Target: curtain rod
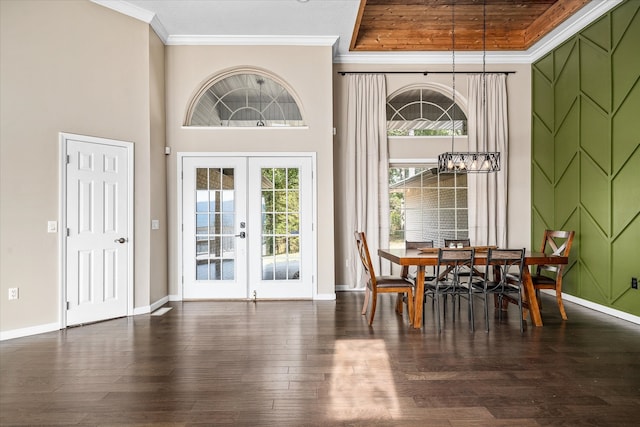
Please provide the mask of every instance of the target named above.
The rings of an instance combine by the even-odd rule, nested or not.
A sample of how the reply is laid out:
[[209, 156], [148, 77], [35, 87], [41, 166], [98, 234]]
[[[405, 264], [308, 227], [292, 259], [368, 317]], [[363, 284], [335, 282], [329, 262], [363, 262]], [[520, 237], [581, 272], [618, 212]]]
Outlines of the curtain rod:
[[[454, 72], [450, 71], [338, 71], [337, 73], [343, 76], [350, 74], [421, 74], [425, 75], [432, 74], [483, 74], [483, 72], [479, 71], [458, 71]], [[507, 75], [517, 73], [514, 71], [488, 71], [484, 74], [503, 74]]]

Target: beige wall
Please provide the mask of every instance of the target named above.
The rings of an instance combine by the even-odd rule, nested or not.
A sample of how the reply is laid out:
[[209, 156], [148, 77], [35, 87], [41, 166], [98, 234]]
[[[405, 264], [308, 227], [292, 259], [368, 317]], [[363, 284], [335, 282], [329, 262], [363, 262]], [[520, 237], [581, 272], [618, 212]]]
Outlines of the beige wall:
[[[179, 297], [179, 284], [180, 278], [178, 249], [181, 241], [177, 216], [181, 202], [178, 198], [177, 177], [179, 152], [235, 152], [240, 153], [263, 152], [316, 152], [317, 212], [317, 244], [318, 262], [317, 293], [326, 295], [334, 293], [333, 192], [332, 81], [332, 47], [272, 46], [167, 46], [167, 143], [172, 147], [172, 153], [168, 158], [169, 242], [169, 270], [170, 294]], [[209, 79], [221, 73], [239, 67], [256, 68], [286, 82], [301, 104], [303, 118], [309, 127], [284, 129], [268, 128], [248, 128], [239, 130], [220, 128], [186, 128], [182, 126], [188, 106], [194, 94]]]
[[[149, 25], [87, 1], [0, 1], [0, 159], [0, 332], [59, 323], [60, 291], [58, 281], [58, 235], [46, 233], [47, 220], [58, 220], [59, 178], [59, 131], [129, 141], [135, 143], [135, 307], [148, 306], [150, 302], [150, 193], [159, 186], [151, 180], [165, 175], [160, 169], [151, 173], [150, 127], [154, 128], [154, 147], [161, 144], [160, 121], [150, 126], [150, 99], [160, 97], [158, 80], [150, 81], [150, 45], [155, 69], [161, 58], [157, 41], [150, 40]], [[20, 287], [20, 299], [13, 301], [6, 300], [9, 287]], [[151, 211], [163, 211], [161, 200]]]
[[165, 127], [165, 48], [163, 43], [151, 28], [149, 28], [149, 45], [150, 59], [149, 63], [150, 79], [150, 162], [151, 166], [150, 199], [150, 220], [158, 220], [160, 225], [159, 230], [151, 230], [150, 243], [150, 261], [148, 265], [150, 269], [150, 296], [149, 303], [153, 304], [168, 296], [168, 266], [167, 262], [168, 252], [167, 190], [166, 170], [167, 160], [164, 151], [166, 142]]
[[[436, 71], [451, 71], [451, 64], [410, 66], [336, 64], [334, 70], [334, 122], [337, 129], [334, 154], [335, 168], [334, 174], [336, 222], [335, 230], [336, 250], [336, 285], [354, 286], [346, 282], [349, 276], [346, 272], [345, 261], [350, 260], [356, 255], [346, 243], [355, 230], [351, 230], [340, 220], [351, 207], [343, 192], [346, 174], [351, 172], [344, 162], [346, 156], [347, 112], [347, 77], [340, 75], [338, 71], [419, 71], [411, 74], [387, 74], [387, 91], [388, 95], [407, 87], [417, 85], [426, 85], [442, 88], [444, 92], [451, 92], [453, 82], [451, 74], [432, 74], [425, 76], [420, 72], [425, 70]], [[507, 77], [509, 128], [509, 136], [508, 221], [508, 245], [515, 247], [528, 247], [531, 226], [530, 209], [530, 104], [530, 66], [526, 64], [493, 64], [486, 67], [486, 71], [516, 71]], [[451, 138], [391, 138], [389, 142], [389, 155], [391, 159], [436, 159], [439, 153], [451, 150]], [[466, 111], [467, 99], [467, 75], [457, 74], [455, 80], [456, 100]], [[456, 71], [478, 71], [482, 67], [467, 65], [456, 65]], [[466, 150], [466, 140], [456, 140], [454, 150]]]

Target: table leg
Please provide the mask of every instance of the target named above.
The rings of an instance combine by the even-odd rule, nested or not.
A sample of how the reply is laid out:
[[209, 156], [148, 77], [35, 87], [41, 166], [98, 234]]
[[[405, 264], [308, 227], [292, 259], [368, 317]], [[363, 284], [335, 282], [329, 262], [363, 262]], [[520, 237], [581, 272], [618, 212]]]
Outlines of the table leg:
[[543, 325], [536, 295], [535, 290], [533, 286], [531, 275], [527, 265], [523, 270], [523, 284], [526, 295], [531, 320], [534, 325], [538, 327], [543, 326]]
[[420, 265], [418, 267], [416, 279], [415, 293], [414, 297], [413, 324], [414, 328], [419, 329], [422, 325], [423, 309], [424, 289], [425, 267], [426, 266]]

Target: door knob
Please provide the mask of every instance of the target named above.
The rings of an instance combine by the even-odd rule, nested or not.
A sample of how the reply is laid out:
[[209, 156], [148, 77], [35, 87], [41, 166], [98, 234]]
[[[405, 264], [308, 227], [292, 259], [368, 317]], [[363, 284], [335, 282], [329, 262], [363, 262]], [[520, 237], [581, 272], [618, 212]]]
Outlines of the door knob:
[[122, 238], [116, 239], [113, 241], [116, 243], [120, 243], [122, 244], [128, 241], [129, 240], [123, 237], [120, 237]]
[[234, 236], [236, 237], [239, 237], [243, 239], [246, 237], [246, 233], [243, 231], [238, 234]]

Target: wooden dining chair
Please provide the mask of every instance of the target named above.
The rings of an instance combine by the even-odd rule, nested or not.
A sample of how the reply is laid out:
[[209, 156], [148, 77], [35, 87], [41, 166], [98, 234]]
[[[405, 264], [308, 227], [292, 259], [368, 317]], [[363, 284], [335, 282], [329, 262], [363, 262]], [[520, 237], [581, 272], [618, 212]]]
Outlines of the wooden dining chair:
[[[562, 286], [563, 270], [567, 264], [545, 264], [543, 265], [536, 265], [531, 277], [532, 281], [540, 307], [539, 291], [542, 289], [550, 289], [555, 290], [556, 298], [559, 310], [563, 320], [567, 320], [567, 316], [565, 310], [562, 299]], [[571, 249], [575, 233], [574, 231], [551, 230], [545, 230], [540, 252], [559, 256], [568, 257]]]
[[413, 324], [414, 292], [414, 283], [404, 277], [398, 276], [376, 276], [367, 244], [366, 237], [364, 232], [355, 232], [356, 245], [360, 259], [362, 263], [365, 274], [366, 282], [365, 297], [361, 315], [366, 315], [369, 299], [371, 299], [371, 308], [368, 322], [371, 327], [375, 314], [378, 294], [383, 293], [406, 294], [406, 298], [397, 298], [396, 305], [396, 312], [401, 314], [403, 301], [407, 301], [409, 324]]
[[[436, 268], [436, 278], [431, 282], [425, 282], [425, 303], [427, 298], [435, 299], [436, 315], [438, 332], [441, 332], [440, 309], [440, 299], [444, 299], [443, 310], [446, 309], [446, 298], [449, 296], [455, 297], [465, 296], [471, 298], [471, 293], [470, 276], [459, 274], [468, 270], [474, 265], [474, 258], [475, 254], [474, 249], [458, 249], [440, 248], [438, 252], [438, 262]], [[452, 311], [455, 317], [455, 298]]]
[[[524, 263], [525, 249], [496, 249], [490, 248], [488, 250], [485, 268], [485, 275], [482, 282], [472, 282], [472, 294], [483, 294], [486, 332], [489, 332], [488, 295], [492, 294], [497, 296], [497, 303], [496, 307], [499, 317], [502, 316], [503, 299], [516, 302], [519, 308], [520, 328], [520, 332], [524, 333], [522, 290], [522, 282]], [[474, 314], [473, 298], [470, 298], [471, 321], [472, 329], [474, 329]], [[489, 280], [490, 274], [493, 274], [493, 278]], [[515, 294], [515, 298], [511, 295]]]

